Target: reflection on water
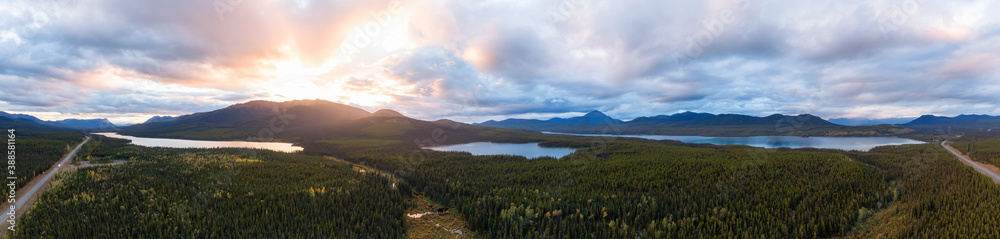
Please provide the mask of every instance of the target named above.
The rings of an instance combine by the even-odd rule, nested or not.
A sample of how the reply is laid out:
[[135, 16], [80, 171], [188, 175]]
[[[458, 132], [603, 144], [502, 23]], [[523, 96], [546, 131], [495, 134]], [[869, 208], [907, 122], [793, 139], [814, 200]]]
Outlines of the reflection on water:
[[155, 138], [148, 138], [120, 135], [116, 133], [94, 133], [96, 134], [108, 137], [126, 139], [132, 140], [132, 144], [143, 146], [152, 147], [187, 148], [246, 148], [265, 149], [289, 153], [303, 150], [303, 148], [298, 146], [294, 146], [290, 143], [272, 142], [259, 142], [237, 141], [211, 141], [195, 140], [177, 139]]
[[549, 156], [557, 158], [573, 153], [576, 149], [564, 148], [552, 148], [540, 147], [537, 143], [519, 144], [496, 143], [486, 142], [476, 142], [472, 143], [429, 147], [425, 148], [440, 151], [455, 151], [468, 152], [474, 155], [520, 155], [529, 158], [535, 158], [543, 156]]
[[632, 137], [656, 140], [672, 140], [690, 143], [706, 143], [718, 145], [745, 145], [757, 147], [772, 148], [804, 148], [808, 147], [817, 148], [866, 151], [878, 146], [889, 145], [916, 144], [922, 144], [926, 142], [908, 139], [888, 137], [806, 137], [784, 136], [763, 136], [741, 137], [717, 137], [695, 136], [639, 135], [610, 135], [578, 134], [547, 132], [542, 133], [584, 136], [601, 136]]

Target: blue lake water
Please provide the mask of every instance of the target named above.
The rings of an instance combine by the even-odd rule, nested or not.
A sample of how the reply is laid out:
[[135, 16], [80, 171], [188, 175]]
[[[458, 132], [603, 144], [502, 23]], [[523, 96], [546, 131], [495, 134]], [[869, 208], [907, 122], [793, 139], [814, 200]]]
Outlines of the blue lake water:
[[425, 148], [440, 151], [455, 151], [468, 152], [474, 155], [520, 155], [529, 158], [534, 158], [544, 156], [549, 156], [557, 158], [573, 153], [577, 149], [565, 148], [552, 148], [540, 147], [537, 143], [517, 144], [482, 142], [476, 142], [472, 143], [427, 147]]
[[721, 137], [687, 136], [645, 135], [610, 135], [578, 134], [547, 132], [542, 133], [573, 135], [581, 136], [620, 137], [631, 137], [658, 140], [672, 140], [690, 143], [707, 143], [717, 145], [744, 145], [767, 148], [781, 148], [785, 147], [790, 148], [817, 148], [866, 151], [878, 146], [889, 145], [916, 144], [922, 144], [926, 142], [909, 139], [889, 137], [806, 137], [784, 136], [763, 136], [741, 137]]
[[123, 135], [115, 133], [95, 133], [95, 134], [113, 138], [130, 139], [131, 143], [139, 146], [156, 147], [183, 148], [244, 148], [265, 149], [289, 153], [303, 150], [303, 148], [298, 146], [293, 146], [292, 143], [270, 142], [227, 141], [214, 141], [194, 140], [178, 139], [156, 138], [147, 138]]

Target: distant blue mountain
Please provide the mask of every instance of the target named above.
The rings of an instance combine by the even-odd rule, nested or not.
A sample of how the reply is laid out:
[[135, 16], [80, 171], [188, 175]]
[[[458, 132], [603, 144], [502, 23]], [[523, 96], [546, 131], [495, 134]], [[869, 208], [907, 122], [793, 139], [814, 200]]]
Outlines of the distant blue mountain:
[[629, 122], [633, 123], [672, 123], [685, 121], [696, 120], [711, 117], [716, 115], [708, 113], [698, 113], [687, 111], [688, 112], [679, 113], [671, 115], [661, 115], [649, 117], [639, 117]]
[[592, 111], [580, 117], [564, 118], [554, 118], [547, 120], [525, 119], [508, 119], [500, 121], [494, 121], [492, 120], [480, 123], [474, 125], [502, 128], [511, 128], [533, 130], [544, 130], [582, 125], [597, 125], [612, 122], [620, 123], [622, 121], [610, 117], [599, 111]]
[[852, 126], [865, 126], [887, 124], [898, 125], [907, 123], [917, 118], [894, 118], [874, 119], [852, 118], [836, 118], [828, 120], [829, 122], [841, 125]]
[[[33, 117], [10, 117], [11, 114], [0, 112], [0, 128], [9, 129], [14, 129], [19, 132], [25, 132], [29, 134], [40, 132], [66, 132], [75, 131], [75, 129], [69, 129], [71, 128], [53, 126], [48, 124], [42, 124], [40, 120], [32, 120]], [[23, 134], [25, 133], [18, 133]]]
[[107, 119], [67, 119], [55, 121], [45, 121], [33, 116], [24, 114], [12, 114], [0, 111], [0, 116], [13, 119], [22, 119], [34, 122], [39, 124], [52, 126], [61, 128], [80, 129], [107, 128], [105, 127], [117, 127]]
[[793, 122], [798, 125], [817, 126], [837, 126], [814, 115], [805, 114], [796, 116], [789, 116], [776, 114], [765, 117], [761, 117], [733, 114], [722, 114], [718, 115], [707, 113], [684, 112], [671, 115], [661, 115], [649, 117], [640, 117], [628, 122], [624, 122], [610, 117], [598, 111], [593, 111], [583, 116], [570, 118], [555, 118], [548, 120], [522, 119], [508, 119], [501, 121], [487, 121], [475, 125], [504, 128], [511, 128], [546, 131], [557, 131], [569, 129], [574, 130], [595, 126], [610, 122], [623, 123], [617, 127], [633, 127], [631, 128], [666, 126], [676, 127], [681, 126], [723, 126], [746, 125], [766, 125], [771, 126], [785, 122], [789, 123]]
[[154, 116], [149, 119], [146, 121], [142, 123], [144, 124], [148, 123], [161, 122], [168, 122], [173, 120], [177, 118], [178, 117], [170, 116]]
[[13, 119], [25, 119], [36, 122], [42, 122], [42, 120], [30, 115], [24, 114], [12, 114], [1, 111], [0, 112], [0, 116], [1, 116]]
[[950, 128], [956, 129], [964, 129], [985, 128], [1000, 127], [1000, 116], [980, 115], [963, 115], [965, 114], [954, 117], [949, 117], [929, 115], [922, 116], [908, 123], [900, 125], [902, 126], [919, 130], [930, 130]]
[[103, 118], [104, 119], [67, 119], [56, 121], [46, 121], [51, 125], [71, 128], [82, 129], [102, 128], [111, 127], [115, 127], [115, 125], [107, 119]]
[[868, 126], [846, 126], [834, 124], [819, 117], [810, 114], [792, 115], [775, 114], [763, 117], [734, 114], [718, 114], [686, 112], [669, 115], [662, 115], [647, 117], [639, 117], [629, 121], [618, 121], [596, 111], [583, 116], [565, 119], [557, 118], [546, 120], [522, 119], [509, 119], [501, 121], [487, 121], [476, 125], [495, 127], [557, 132], [592, 134], [643, 134], [676, 135], [728, 136], [785, 135], [808, 136], [814, 135], [853, 136], [894, 135], [914, 131], [900, 126], [890, 125]]

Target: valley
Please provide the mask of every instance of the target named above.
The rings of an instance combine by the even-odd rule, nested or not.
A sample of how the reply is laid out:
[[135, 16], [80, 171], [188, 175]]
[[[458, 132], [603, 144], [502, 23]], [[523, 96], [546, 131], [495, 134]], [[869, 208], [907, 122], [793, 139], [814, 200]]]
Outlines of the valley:
[[472, 1], [448, 0], [222, 0], [184, 1], [166, 0], [0, 1], [0, 128], [7, 139], [3, 239], [70, 238], [170, 238], [503, 239], [736, 238], [759, 239], [840, 238], [1000, 238], [1000, 51], [1000, 1], [943, 1], [642, 0]]
[[[220, 128], [196, 128], [213, 122], [238, 140], [261, 125], [275, 134], [269, 141], [206, 149], [145, 147], [133, 140], [151, 140], [143, 137], [116, 139], [105, 133], [89, 134], [102, 143], [90, 145], [82, 156], [93, 162], [117, 162], [106, 167], [84, 167], [60, 173], [19, 225], [24, 229], [10, 235], [15, 238], [127, 235], [138, 237], [211, 237], [215, 235], [314, 237], [445, 238], [540, 238], [561, 235], [573, 238], [675, 237], [904, 237], [956, 232], [965, 235], [990, 235], [990, 231], [951, 232], [957, 225], [933, 220], [942, 216], [991, 226], [992, 199], [972, 195], [930, 196], [934, 190], [981, 188], [987, 196], [1000, 193], [1000, 188], [932, 143], [880, 146], [864, 151], [806, 148], [799, 149], [684, 143], [667, 136], [630, 138], [625, 135], [572, 135], [471, 125], [444, 120], [426, 122], [385, 110], [369, 114], [359, 109], [352, 117], [327, 120], [308, 111], [331, 112], [347, 109], [328, 102], [251, 103], [200, 114], [198, 120], [153, 122], [123, 128], [117, 132], [157, 136], [177, 135], [204, 140], [196, 135], [220, 132]], [[473, 142], [569, 149], [566, 154], [537, 157], [520, 148], [507, 148], [491, 153], [446, 152], [448, 148]], [[922, 131], [912, 137], [959, 140], [951, 144], [988, 161], [993, 136], [972, 134], [958, 138]], [[247, 148], [254, 143], [274, 143], [291, 142], [302, 151], [285, 152]], [[932, 203], [937, 207], [965, 207], [981, 217], [953, 217], [928, 208]], [[66, 218], [119, 222], [126, 227], [91, 227]], [[281, 122], [274, 112], [298, 112], [278, 131], [267, 125]], [[191, 129], [180, 134], [168, 133], [179, 128]]]

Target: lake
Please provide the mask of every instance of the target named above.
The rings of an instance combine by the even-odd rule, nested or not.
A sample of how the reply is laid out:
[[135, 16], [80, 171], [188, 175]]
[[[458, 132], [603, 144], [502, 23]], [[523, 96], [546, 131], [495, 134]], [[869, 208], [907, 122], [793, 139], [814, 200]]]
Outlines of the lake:
[[535, 158], [543, 156], [549, 156], [557, 158], [573, 153], [577, 149], [565, 148], [554, 148], [540, 147], [537, 143], [517, 144], [502, 143], [482, 142], [476, 142], [472, 143], [427, 147], [424, 148], [439, 151], [455, 151], [468, 152], [474, 155], [520, 155], [529, 158]]
[[244, 148], [265, 149], [289, 153], [303, 150], [303, 148], [298, 146], [294, 146], [290, 143], [272, 142], [259, 142], [237, 141], [214, 141], [194, 140], [178, 139], [156, 138], [147, 138], [123, 135], [115, 133], [95, 133], [95, 134], [113, 138], [130, 139], [131, 143], [139, 146], [156, 147], [183, 148]]
[[639, 135], [611, 135], [589, 134], [577, 134], [550, 132], [542, 132], [549, 134], [558, 134], [582, 136], [597, 136], [604, 137], [608, 136], [617, 137], [631, 137], [658, 140], [673, 140], [688, 143], [707, 143], [717, 145], [744, 145], [767, 148], [808, 148], [806, 147], [817, 148], [866, 151], [878, 146], [889, 145], [916, 144], [922, 144], [926, 142], [909, 139], [889, 137], [807, 137], [785, 136], [763, 136], [741, 137], [717, 137], [695, 136]]

